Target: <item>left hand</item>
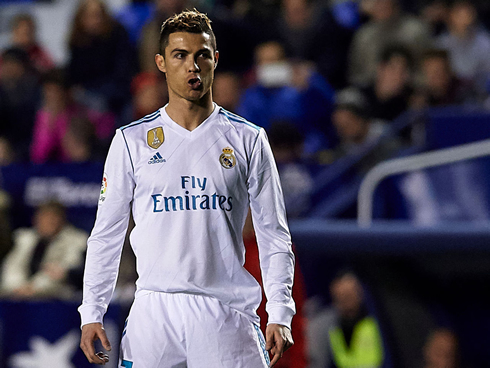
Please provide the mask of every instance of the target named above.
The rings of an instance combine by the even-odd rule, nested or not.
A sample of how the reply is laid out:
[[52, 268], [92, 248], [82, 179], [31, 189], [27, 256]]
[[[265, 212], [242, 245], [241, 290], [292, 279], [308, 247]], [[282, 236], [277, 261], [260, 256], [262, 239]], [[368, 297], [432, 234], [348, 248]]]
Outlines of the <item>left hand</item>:
[[270, 352], [273, 356], [273, 357], [269, 367], [273, 367], [282, 356], [285, 351], [291, 347], [294, 343], [292, 337], [291, 332], [289, 328], [285, 326], [277, 324], [269, 324], [266, 329], [266, 350]]

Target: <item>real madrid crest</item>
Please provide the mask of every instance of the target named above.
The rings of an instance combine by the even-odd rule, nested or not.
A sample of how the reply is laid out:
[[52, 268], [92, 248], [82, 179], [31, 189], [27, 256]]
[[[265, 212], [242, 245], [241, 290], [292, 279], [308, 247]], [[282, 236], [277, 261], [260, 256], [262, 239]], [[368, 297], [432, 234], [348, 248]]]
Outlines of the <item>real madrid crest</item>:
[[236, 159], [234, 154], [233, 153], [233, 149], [229, 147], [222, 149], [223, 153], [220, 155], [219, 160], [222, 166], [227, 169], [230, 169], [235, 166], [236, 162]]
[[161, 127], [155, 127], [157, 128], [150, 129], [147, 133], [147, 142], [150, 147], [156, 149], [160, 147], [163, 144], [164, 140], [164, 135], [163, 128]]

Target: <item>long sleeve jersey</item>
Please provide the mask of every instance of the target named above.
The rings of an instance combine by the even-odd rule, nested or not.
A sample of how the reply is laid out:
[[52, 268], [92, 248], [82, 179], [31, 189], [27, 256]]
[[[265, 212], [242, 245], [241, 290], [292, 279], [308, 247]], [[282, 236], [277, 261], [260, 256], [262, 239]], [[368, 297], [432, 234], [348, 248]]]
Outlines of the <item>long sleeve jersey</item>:
[[264, 130], [216, 105], [213, 113], [192, 132], [171, 120], [164, 107], [142, 119], [117, 130], [107, 157], [95, 225], [89, 238], [84, 279], [83, 302], [79, 309], [83, 324], [102, 321], [113, 293], [117, 276], [121, 252], [131, 209], [136, 224], [129, 237], [137, 260], [136, 298], [148, 292], [187, 293], [213, 297], [258, 323], [256, 311], [261, 301], [261, 290], [259, 284], [244, 268], [245, 250], [242, 238], [242, 230], [250, 205], [259, 248], [261, 270], [267, 301], [268, 323], [277, 323], [290, 327], [295, 308], [291, 293], [294, 273], [294, 260], [279, 177], [270, 146]]

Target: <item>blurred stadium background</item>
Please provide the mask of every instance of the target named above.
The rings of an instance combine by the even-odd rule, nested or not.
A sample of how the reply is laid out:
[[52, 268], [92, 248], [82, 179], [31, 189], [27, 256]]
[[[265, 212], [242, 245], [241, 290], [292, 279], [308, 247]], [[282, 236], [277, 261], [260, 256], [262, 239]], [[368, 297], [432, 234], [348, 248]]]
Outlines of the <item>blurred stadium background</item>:
[[[345, 270], [358, 276], [364, 293], [364, 308], [378, 321], [384, 355], [379, 367], [412, 368], [490, 367], [490, 34], [490, 5], [489, 1], [399, 0], [105, 0], [0, 0], [0, 254], [2, 265], [0, 312], [0, 367], [89, 367], [78, 347], [80, 290], [83, 262], [62, 264], [54, 272], [36, 268], [56, 281], [54, 289], [8, 287], [7, 268], [19, 240], [19, 228], [37, 228], [36, 208], [53, 200], [66, 209], [66, 222], [89, 234], [95, 218], [105, 154], [115, 129], [152, 112], [167, 102], [165, 81], [150, 61], [158, 46], [158, 26], [168, 15], [192, 6], [210, 14], [217, 37], [220, 60], [213, 93], [217, 103], [266, 128], [278, 164], [298, 263], [298, 326], [293, 332], [298, 347], [280, 364], [292, 368], [333, 366], [313, 360], [314, 349], [330, 350], [328, 345], [312, 347], [314, 332], [310, 325], [324, 312], [336, 308], [331, 282]], [[134, 289], [134, 259], [126, 242], [116, 294], [105, 321], [113, 346], [111, 366], [116, 367], [117, 345]], [[428, 346], [433, 332], [441, 329], [452, 332], [456, 342], [434, 358]], [[31, 257], [18, 267], [34, 267]]]

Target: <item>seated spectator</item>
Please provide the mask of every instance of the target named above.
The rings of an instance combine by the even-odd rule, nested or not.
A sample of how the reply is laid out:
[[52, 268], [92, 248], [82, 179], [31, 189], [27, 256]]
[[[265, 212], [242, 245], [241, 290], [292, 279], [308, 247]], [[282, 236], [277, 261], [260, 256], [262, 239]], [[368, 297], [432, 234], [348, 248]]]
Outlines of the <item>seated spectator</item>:
[[83, 262], [83, 253], [86, 247], [87, 234], [66, 222], [64, 207], [52, 201], [39, 207], [34, 216], [34, 227], [17, 229], [14, 233], [13, 248], [3, 263], [1, 283], [1, 289], [4, 295], [23, 298], [46, 296], [62, 298], [70, 296], [70, 288], [66, 285], [65, 280], [68, 270], [77, 266]]
[[36, 37], [36, 26], [34, 18], [28, 14], [19, 14], [12, 20], [12, 47], [17, 47], [26, 51], [29, 56], [31, 64], [36, 71], [40, 74], [44, 73], [53, 68], [54, 64], [52, 58], [46, 50], [40, 46]]
[[412, 76], [413, 62], [410, 54], [406, 48], [397, 46], [388, 46], [381, 54], [377, 67], [374, 82], [362, 88], [362, 91], [366, 97], [369, 105], [372, 117], [378, 119], [389, 121], [393, 120], [408, 109], [410, 104], [413, 91], [411, 78]]
[[415, 99], [418, 107], [431, 107], [452, 105], [461, 104], [466, 100], [470, 100], [472, 96], [471, 90], [465, 89], [461, 82], [455, 77], [451, 67], [449, 56], [446, 50], [433, 49], [426, 52], [422, 60], [421, 70], [422, 72], [422, 84], [416, 93]]
[[363, 288], [357, 276], [351, 272], [343, 272], [330, 283], [330, 291], [332, 299], [332, 307], [318, 313], [308, 320], [308, 347], [310, 362], [309, 368], [323, 368], [327, 367], [346, 368], [368, 367], [372, 368], [381, 367], [384, 359], [384, 352], [380, 330], [376, 319], [370, 315], [365, 305]]
[[101, 0], [82, 0], [77, 10], [74, 19], [69, 42], [70, 57], [67, 70], [70, 84], [76, 87], [74, 97], [80, 102], [96, 110], [103, 111], [112, 111], [120, 115], [130, 100], [130, 84], [136, 69], [136, 55], [133, 47], [124, 28], [110, 16], [106, 7]]
[[389, 158], [399, 147], [399, 142], [394, 138], [379, 144], [380, 139], [389, 129], [386, 123], [378, 119], [373, 119], [370, 113], [369, 104], [363, 95], [357, 90], [353, 88], [348, 88], [338, 93], [334, 111], [332, 117], [333, 124], [339, 136], [339, 144], [333, 151], [333, 161], [346, 155], [354, 155], [367, 153], [366, 157], [360, 163], [360, 172], [366, 172], [376, 164], [381, 161]]
[[457, 337], [452, 331], [445, 328], [438, 328], [432, 332], [425, 343], [423, 352], [424, 360], [423, 368], [457, 368], [461, 367], [459, 349], [459, 343]]
[[43, 103], [41, 109], [37, 112], [34, 127], [33, 139], [31, 146], [31, 161], [34, 163], [44, 163], [51, 160], [63, 162], [71, 162], [70, 155], [68, 151], [71, 147], [63, 145], [63, 140], [69, 128], [71, 120], [75, 118], [85, 118], [93, 124], [95, 131], [95, 136], [99, 144], [103, 145], [112, 137], [114, 126], [114, 117], [109, 113], [103, 113], [85, 108], [74, 102], [71, 98], [69, 89], [63, 71], [59, 69], [55, 69], [44, 76], [43, 83]]
[[255, 54], [255, 70], [257, 78], [257, 82], [245, 90], [237, 110], [238, 114], [267, 130], [274, 120], [286, 120], [294, 123], [305, 137], [305, 146], [309, 153], [314, 152], [322, 147], [327, 146], [332, 138], [331, 124], [329, 119], [334, 95], [333, 88], [308, 64], [295, 64], [286, 58], [283, 46], [276, 42], [268, 42], [257, 46]]
[[132, 80], [132, 97], [133, 119], [137, 120], [158, 110], [168, 102], [168, 91], [165, 80], [158, 74], [146, 72], [141, 72]]
[[242, 90], [241, 81], [239, 75], [235, 73], [231, 72], [221, 72], [215, 74], [213, 86], [213, 100], [220, 106], [232, 112], [236, 112], [242, 94]]
[[32, 71], [28, 55], [24, 50], [17, 48], [11, 48], [6, 50], [2, 54], [2, 66], [0, 70], [0, 135], [6, 138], [9, 142], [14, 151], [15, 159], [27, 160], [29, 153], [29, 147], [31, 140], [34, 118], [36, 109], [39, 102], [40, 92], [38, 82], [36, 77]]
[[448, 50], [452, 68], [455, 74], [462, 82], [471, 86], [482, 96], [487, 92], [490, 79], [490, 34], [478, 24], [477, 11], [473, 2], [469, 0], [456, 0], [450, 8], [447, 24], [448, 31], [440, 36], [437, 40], [437, 45], [442, 48]]
[[430, 46], [431, 41], [428, 27], [417, 18], [409, 15], [403, 14], [397, 0], [371, 0], [369, 10], [370, 20], [359, 29], [355, 35], [351, 47], [349, 61], [349, 80], [351, 84], [360, 85], [372, 82], [376, 74], [378, 62], [383, 51], [390, 45], [398, 45], [406, 47], [416, 60], [420, 57], [423, 51]]

